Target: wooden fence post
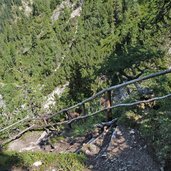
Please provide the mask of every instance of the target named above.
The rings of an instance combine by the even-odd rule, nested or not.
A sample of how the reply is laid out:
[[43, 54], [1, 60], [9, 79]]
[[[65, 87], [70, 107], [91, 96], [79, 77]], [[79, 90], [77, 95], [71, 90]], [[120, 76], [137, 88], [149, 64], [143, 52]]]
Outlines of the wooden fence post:
[[86, 115], [86, 111], [85, 104], [84, 102], [82, 105], [82, 114], [85, 115]]
[[108, 109], [107, 110], [106, 117], [107, 121], [113, 120], [112, 119], [112, 109], [109, 108], [113, 105], [112, 104], [111, 91], [110, 90], [106, 92], [107, 99], [106, 100], [106, 106]]

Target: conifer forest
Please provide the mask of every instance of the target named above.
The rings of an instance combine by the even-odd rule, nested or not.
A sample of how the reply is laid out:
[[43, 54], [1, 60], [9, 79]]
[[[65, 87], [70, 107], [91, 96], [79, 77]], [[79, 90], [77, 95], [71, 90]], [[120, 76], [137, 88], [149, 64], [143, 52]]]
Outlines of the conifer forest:
[[0, 171], [92, 171], [171, 171], [171, 0], [165, 0], [0, 0]]

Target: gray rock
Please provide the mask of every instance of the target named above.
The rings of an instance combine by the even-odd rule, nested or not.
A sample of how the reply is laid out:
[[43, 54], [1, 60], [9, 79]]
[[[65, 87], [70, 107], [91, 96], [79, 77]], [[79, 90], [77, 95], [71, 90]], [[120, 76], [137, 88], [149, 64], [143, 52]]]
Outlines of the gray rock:
[[5, 106], [5, 100], [4, 102], [3, 97], [0, 93], [0, 108], [4, 108]]

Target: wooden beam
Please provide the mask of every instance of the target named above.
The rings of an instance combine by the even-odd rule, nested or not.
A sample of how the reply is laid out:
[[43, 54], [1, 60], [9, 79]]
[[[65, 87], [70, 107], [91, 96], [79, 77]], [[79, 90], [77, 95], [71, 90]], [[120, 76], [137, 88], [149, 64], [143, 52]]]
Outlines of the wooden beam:
[[[42, 120], [42, 118], [46, 120], [48, 120], [52, 118], [57, 115], [62, 114], [62, 113], [75, 108], [84, 104], [98, 97], [104, 93], [108, 91], [109, 91], [123, 87], [128, 85], [133, 84], [140, 81], [147, 80], [151, 78], [152, 78], [163, 75], [170, 73], [171, 73], [171, 68], [169, 68], [169, 69], [155, 73], [149, 75], [144, 77], [135, 79], [127, 82], [107, 88], [99, 92], [93, 96], [75, 105], [68, 108], [62, 110], [58, 112], [53, 114], [49, 114], [40, 118], [36, 118], [32, 117], [29, 118], [28, 116], [25, 118], [4, 128], [0, 130], [0, 132], [3, 132], [9, 129], [14, 126], [23, 122], [27, 121], [27, 122], [31, 120]], [[102, 111], [106, 110], [107, 109], [103, 109]]]
[[64, 121], [56, 123], [53, 123], [46, 126], [50, 126], [49, 127], [53, 125], [53, 126], [57, 125], [70, 124], [79, 120], [94, 116], [95, 115], [100, 114], [98, 113], [104, 112], [109, 109], [111, 109], [119, 107], [128, 107], [135, 106], [142, 103], [147, 103], [157, 100], [155, 101], [160, 100], [171, 97], [171, 93], [169, 94], [168, 94], [164, 96], [157, 97], [146, 100], [138, 101], [130, 103], [123, 103], [114, 105], [110, 107], [107, 107], [101, 110], [95, 112], [91, 114], [83, 116], [80, 116], [76, 118], [74, 118], [68, 121]]

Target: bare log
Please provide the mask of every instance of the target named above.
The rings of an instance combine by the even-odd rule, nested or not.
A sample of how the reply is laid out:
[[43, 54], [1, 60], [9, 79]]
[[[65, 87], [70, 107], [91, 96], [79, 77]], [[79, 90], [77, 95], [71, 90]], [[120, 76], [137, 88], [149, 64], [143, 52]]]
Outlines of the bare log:
[[[79, 153], [85, 144], [93, 144], [106, 133], [103, 128], [103, 131], [98, 135], [92, 138], [86, 143], [82, 143], [81, 147], [78, 148], [75, 152], [75, 153]], [[115, 125], [113, 124], [117, 122], [117, 118], [116, 118], [111, 121], [107, 122], [103, 122], [99, 124], [96, 124], [95, 127], [105, 128], [103, 127], [107, 126], [108, 131], [109, 130]]]
[[119, 118], [116, 118], [112, 120], [107, 122], [103, 122], [99, 124], [96, 124], [95, 127], [100, 127], [101, 128], [105, 126], [109, 127], [110, 126], [116, 124], [116, 123], [118, 119]]

